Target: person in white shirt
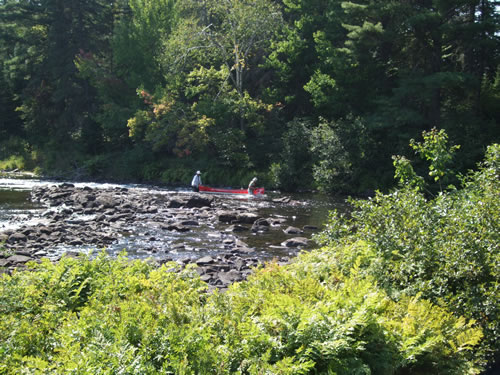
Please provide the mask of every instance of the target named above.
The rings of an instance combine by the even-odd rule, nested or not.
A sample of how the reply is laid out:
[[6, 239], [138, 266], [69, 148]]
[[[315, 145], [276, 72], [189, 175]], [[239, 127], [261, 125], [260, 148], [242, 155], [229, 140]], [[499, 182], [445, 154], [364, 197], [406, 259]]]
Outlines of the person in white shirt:
[[253, 194], [253, 192], [256, 186], [255, 186], [257, 181], [257, 177], [254, 177], [250, 182], [248, 186], [248, 194]]
[[199, 185], [203, 184], [202, 183], [201, 178], [201, 172], [199, 171], [197, 171], [193, 178], [191, 183], [192, 189], [194, 192], [198, 192], [199, 190]]

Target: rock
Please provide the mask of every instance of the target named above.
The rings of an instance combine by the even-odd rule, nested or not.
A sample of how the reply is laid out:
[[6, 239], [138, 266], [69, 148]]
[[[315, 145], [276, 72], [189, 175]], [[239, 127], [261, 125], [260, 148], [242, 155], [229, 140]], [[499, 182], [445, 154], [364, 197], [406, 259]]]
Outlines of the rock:
[[213, 277], [214, 276], [207, 274], [203, 274], [205, 275], [201, 275], [200, 278], [203, 281], [208, 283]]
[[237, 238], [234, 241], [234, 245], [238, 247], [244, 248], [248, 248], [248, 245], [244, 242]]
[[227, 272], [221, 272], [217, 274], [217, 277], [221, 282], [222, 280], [222, 284], [226, 286], [231, 284], [231, 283], [243, 280], [241, 273], [234, 269]]
[[248, 268], [245, 261], [241, 258], [237, 258], [234, 262], [234, 266], [236, 270], [241, 271]]
[[317, 230], [318, 228], [317, 226], [311, 225], [304, 225], [303, 228], [305, 230]]
[[252, 226], [251, 230], [255, 233], [260, 232], [265, 232], [269, 230], [270, 224], [268, 220], [266, 219], [260, 218], [256, 220], [255, 221]]
[[26, 251], [19, 250], [14, 252], [15, 255], [20, 255], [28, 257], [31, 257], [31, 253]]
[[103, 193], [105, 194], [102, 194], [96, 198], [96, 202], [105, 209], [109, 208], [113, 208], [120, 205], [121, 202], [116, 198], [112, 195], [107, 193]]
[[253, 233], [261, 232], [265, 232], [269, 231], [269, 226], [264, 226], [256, 225], [254, 224], [251, 229]]
[[16, 265], [17, 264], [24, 264], [29, 261], [33, 260], [33, 258], [29, 256], [21, 255], [13, 255], [9, 257], [6, 260], [8, 263]]
[[254, 252], [256, 250], [246, 247], [236, 247], [238, 248], [234, 248], [231, 252], [234, 254], [249, 254]]
[[8, 243], [12, 244], [13, 243], [26, 242], [27, 240], [27, 236], [21, 233], [13, 233], [8, 237], [7, 242]]
[[184, 204], [184, 202], [182, 200], [178, 199], [172, 199], [168, 202], [167, 207], [170, 208], [179, 208], [183, 206]]
[[180, 222], [181, 225], [190, 226], [198, 226], [200, 225], [198, 221], [194, 220], [184, 220]]
[[242, 213], [237, 216], [236, 221], [238, 223], [248, 224], [252, 224], [261, 217], [254, 213]]
[[198, 207], [198, 208], [205, 207], [209, 207], [211, 206], [214, 199], [213, 197], [208, 197], [202, 196], [198, 194], [194, 194], [189, 198], [185, 204], [185, 207], [189, 208]]
[[289, 239], [281, 243], [282, 246], [287, 247], [299, 247], [306, 246], [308, 245], [309, 241], [307, 238], [303, 237], [295, 237], [290, 239]]
[[[175, 261], [180, 264], [172, 268], [171, 272], [177, 272], [190, 262], [197, 265], [196, 271], [211, 291], [216, 288], [223, 290], [231, 283], [245, 279], [260, 262], [257, 257], [251, 258], [256, 252], [236, 236], [240, 232], [250, 231], [250, 224], [254, 232], [270, 231], [276, 224], [285, 226], [286, 218], [261, 218], [252, 202], [219, 198], [202, 194], [182, 193], [152, 194], [141, 191], [111, 188], [77, 188], [68, 186], [34, 187], [31, 197], [46, 205], [56, 206], [45, 214], [43, 225], [22, 228], [3, 232], [0, 237], [6, 241], [11, 238], [11, 243], [6, 242], [4, 246], [11, 254], [16, 251], [20, 261], [35, 260], [47, 256], [56, 261], [61, 248], [74, 249], [73, 255], [79, 254], [78, 247], [82, 245], [105, 247], [122, 237], [131, 236], [145, 241], [138, 254], [156, 253], [166, 255], [170, 252], [189, 256]], [[161, 228], [178, 232], [186, 232], [201, 226], [208, 229], [208, 233], [196, 231], [195, 236], [161, 232]], [[282, 244], [290, 248], [307, 246], [308, 240], [292, 239]], [[214, 250], [220, 251], [217, 255], [207, 256], [195, 260], [191, 254], [198, 251], [202, 256]], [[203, 248], [203, 242], [196, 242], [200, 236], [207, 236], [208, 249]], [[14, 262], [1, 259], [7, 269], [12, 271]], [[286, 228], [292, 234], [302, 233], [301, 229]], [[159, 259], [158, 263], [166, 263], [167, 259]], [[22, 263], [14, 263], [18, 267], [24, 267]], [[282, 202], [290, 200], [285, 197]]]
[[300, 229], [292, 226], [290, 226], [284, 230], [283, 231], [284, 233], [289, 234], [301, 234], [304, 232]]
[[66, 257], [78, 259], [81, 255], [81, 253], [74, 251], [67, 251], [60, 257]]
[[280, 226], [286, 222], [286, 220], [281, 218], [274, 218], [270, 219], [270, 224], [273, 226]]
[[0, 269], [4, 267], [6, 267], [10, 265], [10, 262], [6, 259], [0, 259]]
[[50, 234], [52, 231], [53, 230], [45, 226], [39, 226], [38, 229], [39, 232], [43, 234]]
[[181, 250], [185, 248], [185, 245], [181, 243], [179, 244], [175, 244], [171, 246], [171, 249], [174, 250]]
[[173, 223], [175, 224], [170, 224], [166, 226], [162, 226], [162, 228], [164, 228], [168, 230], [182, 232], [186, 232], [190, 230], [190, 228], [179, 223]]
[[70, 191], [60, 191], [53, 193], [48, 196], [49, 200], [53, 201], [57, 201], [67, 197], [71, 195], [72, 192]]
[[128, 218], [132, 217], [133, 216], [127, 213], [118, 213], [108, 218], [109, 223], [110, 222], [114, 222], [127, 219]]
[[36, 251], [33, 255], [38, 258], [46, 257], [47, 256], [47, 252], [43, 250], [38, 250], [40, 251]]
[[238, 216], [238, 213], [234, 211], [218, 211], [217, 214], [218, 220], [221, 222], [230, 223], [237, 220]]
[[227, 232], [240, 232], [247, 231], [248, 229], [248, 227], [237, 224], [233, 224], [235, 225], [232, 225], [227, 228], [226, 229]]
[[283, 197], [281, 198], [276, 198], [271, 200], [275, 203], [289, 203], [291, 199], [289, 198], [291, 197]]
[[195, 262], [197, 265], [201, 265], [214, 264], [215, 262], [215, 260], [210, 256], [206, 256], [199, 259]]
[[258, 218], [260, 219], [255, 220], [253, 224], [255, 225], [262, 226], [270, 226], [270, 223], [268, 219], [262, 218]]

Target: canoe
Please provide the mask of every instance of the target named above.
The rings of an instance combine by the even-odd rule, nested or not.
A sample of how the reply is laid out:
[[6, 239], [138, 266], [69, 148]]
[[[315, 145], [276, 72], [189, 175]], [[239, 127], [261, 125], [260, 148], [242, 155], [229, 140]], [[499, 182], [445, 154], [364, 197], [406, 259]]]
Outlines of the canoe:
[[[200, 185], [199, 188], [199, 192], [211, 193], [226, 194], [247, 194], [248, 196], [248, 190], [246, 189], [232, 189], [216, 188]], [[265, 189], [263, 188], [254, 188], [253, 195], [260, 195], [265, 194]]]

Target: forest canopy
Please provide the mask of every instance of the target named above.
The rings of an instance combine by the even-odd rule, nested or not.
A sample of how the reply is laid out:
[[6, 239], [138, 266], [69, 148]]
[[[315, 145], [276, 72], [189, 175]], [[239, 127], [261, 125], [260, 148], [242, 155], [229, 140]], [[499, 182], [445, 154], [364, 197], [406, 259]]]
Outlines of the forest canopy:
[[267, 185], [289, 190], [314, 188], [327, 192], [363, 192], [392, 185], [391, 155], [404, 155], [410, 140], [435, 127], [446, 130], [451, 142], [462, 146], [456, 161], [463, 172], [476, 165], [489, 145], [500, 140], [499, 2], [495, 1], [395, 0], [322, 1], [318, 0], [234, 0], [230, 1], [122, 0], [111, 2], [99, 0], [0, 0], [0, 168], [36, 169], [45, 174], [79, 178], [100, 178], [186, 184], [194, 170], [204, 169], [207, 184], [240, 184], [256, 173]]

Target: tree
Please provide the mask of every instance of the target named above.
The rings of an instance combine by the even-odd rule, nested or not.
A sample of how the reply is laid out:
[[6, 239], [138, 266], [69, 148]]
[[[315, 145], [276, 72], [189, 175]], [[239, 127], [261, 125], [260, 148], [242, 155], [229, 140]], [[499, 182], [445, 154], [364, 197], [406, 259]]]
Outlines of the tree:
[[246, 143], [249, 137], [260, 138], [265, 130], [265, 118], [273, 107], [262, 100], [261, 93], [266, 71], [259, 67], [269, 45], [270, 36], [281, 23], [279, 8], [270, 0], [249, 1], [239, 0], [235, 1], [195, 1], [177, 2], [175, 8], [176, 20], [170, 36], [164, 41], [161, 62], [165, 82], [148, 91], [152, 105], [148, 109], [139, 111], [129, 122], [131, 132], [136, 140], [142, 139], [155, 145], [155, 150], [165, 154], [185, 157], [194, 153], [204, 151], [208, 152], [225, 166], [252, 166]]
[[[45, 156], [54, 155], [51, 161], [67, 166], [76, 155], [75, 151], [98, 152], [100, 143], [99, 128], [90, 115], [93, 110], [94, 93], [88, 82], [79, 78], [74, 62], [75, 56], [82, 51], [104, 50], [109, 32], [107, 18], [109, 14], [109, 4], [101, 0], [85, 1], [40, 0], [7, 3], [11, 22], [15, 23], [14, 31], [15, 39], [9, 51], [9, 59], [4, 62], [4, 67], [10, 71], [8, 82], [16, 88], [16, 94], [19, 99], [19, 111], [28, 139], [39, 151], [45, 150]], [[62, 158], [54, 156], [60, 152], [67, 152], [73, 156]]]
[[244, 121], [245, 81], [245, 73], [251, 69], [252, 61], [257, 61], [263, 52], [269, 45], [270, 38], [280, 25], [281, 21], [281, 12], [274, 2], [267, 0], [250, 1], [246, 0], [220, 1], [212, 0], [207, 2], [210, 18], [215, 21], [206, 26], [203, 32], [210, 44], [219, 51], [221, 59], [227, 68], [228, 76], [237, 92], [241, 101], [239, 105], [240, 115], [240, 127], [243, 131]]
[[143, 107], [142, 99], [137, 94], [138, 90], [143, 88], [149, 92], [154, 92], [155, 88], [165, 84], [159, 60], [164, 42], [168, 37], [175, 14], [173, 8], [174, 0], [153, 1], [149, 0], [125, 0], [114, 4], [113, 10], [112, 35], [110, 34], [110, 44], [109, 49], [96, 54], [82, 53], [77, 56], [77, 65], [80, 76], [88, 80], [97, 91], [97, 100], [98, 108], [95, 112], [94, 119], [101, 125], [108, 150], [117, 151], [125, 151], [130, 147], [129, 130], [127, 126], [127, 121], [134, 116], [135, 112]]
[[336, 76], [332, 74], [332, 66], [341, 67], [346, 56], [338, 52], [338, 48], [343, 47], [347, 31], [342, 26], [342, 14], [341, 1], [299, 0], [284, 0], [284, 17], [287, 25], [284, 29], [283, 35], [278, 37], [273, 41], [271, 53], [267, 60], [268, 66], [275, 70], [276, 78], [273, 86], [269, 91], [275, 101], [283, 103], [285, 116], [290, 120], [294, 117], [319, 116], [329, 118], [333, 115], [340, 117], [345, 116], [349, 111], [350, 104], [346, 103], [344, 93], [339, 88], [343, 80], [348, 81], [352, 78], [349, 74]]

